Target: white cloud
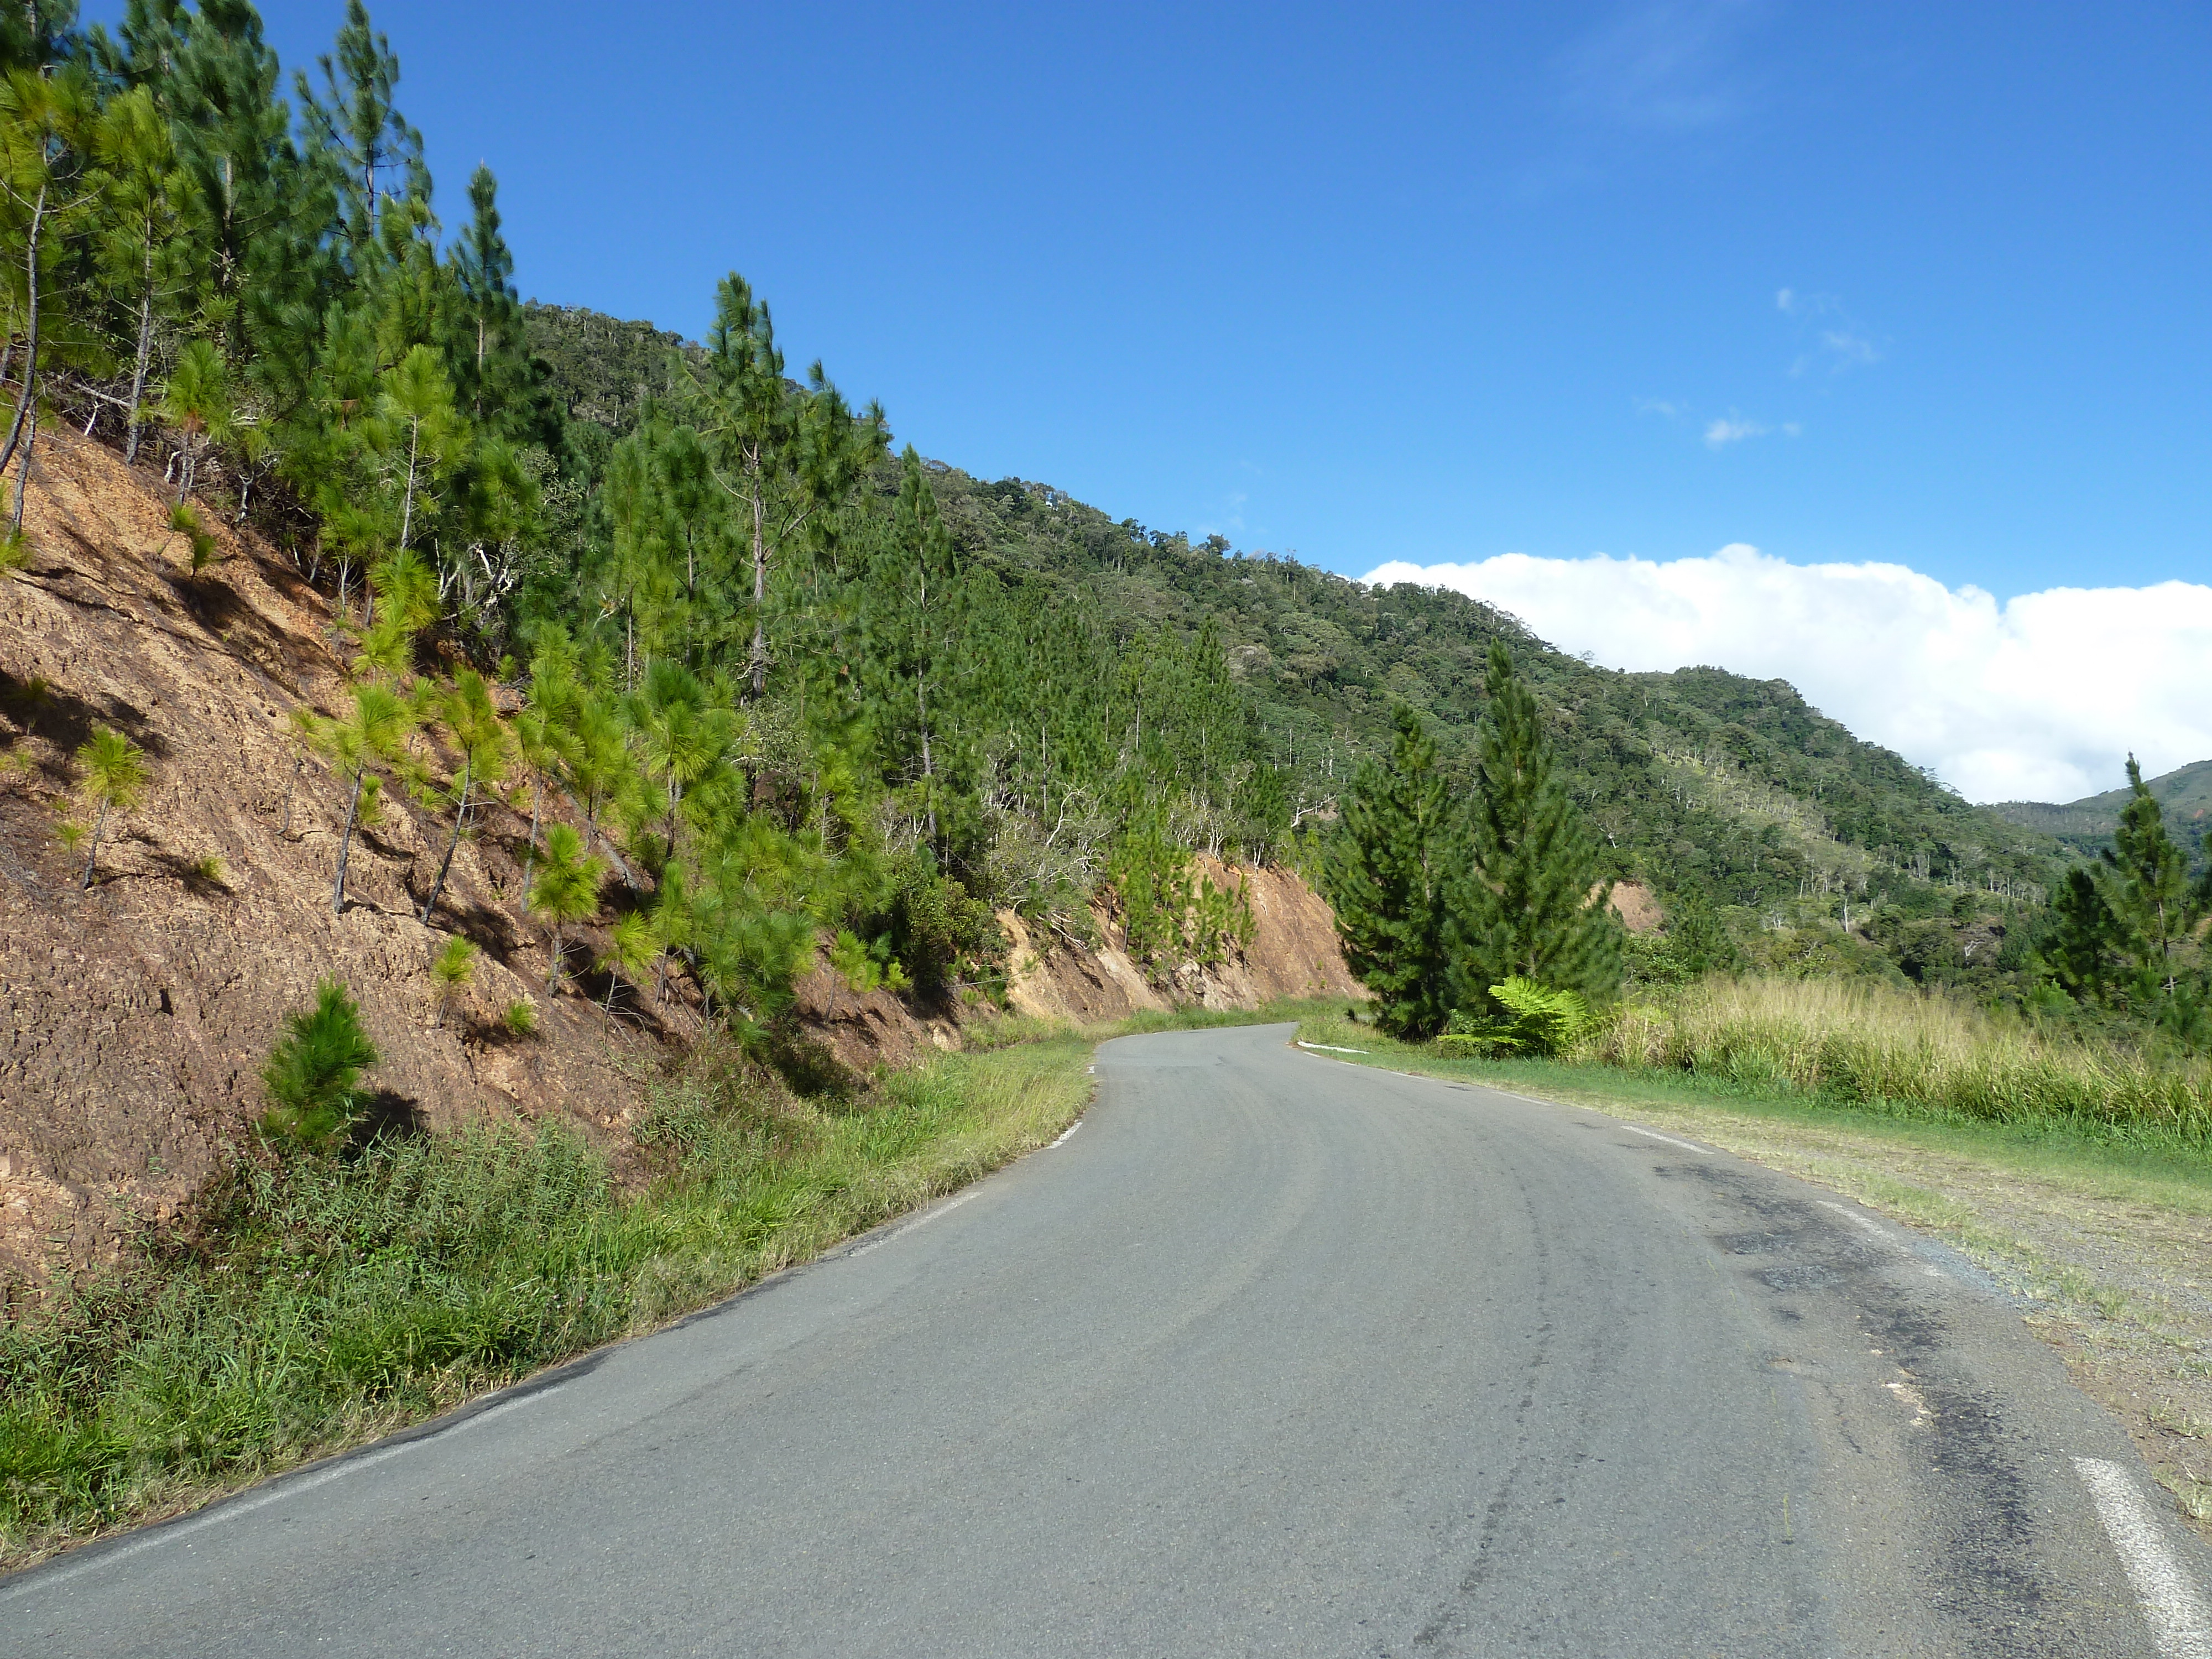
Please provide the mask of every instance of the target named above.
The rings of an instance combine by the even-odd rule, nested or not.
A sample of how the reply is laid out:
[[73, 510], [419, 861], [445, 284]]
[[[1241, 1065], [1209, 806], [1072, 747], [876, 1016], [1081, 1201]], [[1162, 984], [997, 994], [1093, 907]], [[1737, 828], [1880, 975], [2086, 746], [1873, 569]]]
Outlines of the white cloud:
[[1729, 444], [1766, 434], [1769, 428], [1759, 422], [1731, 416], [1715, 418], [1705, 426], [1703, 440], [1710, 448], [1719, 449]]
[[2119, 786], [2124, 755], [2133, 749], [2151, 775], [2212, 755], [2212, 586], [2172, 580], [2142, 588], [2057, 588], [2001, 601], [1973, 586], [1954, 589], [1902, 565], [1873, 562], [1799, 566], [1736, 544], [1709, 557], [1661, 562], [1597, 555], [1571, 561], [1508, 554], [1468, 565], [1386, 563], [1366, 580], [1443, 586], [1481, 598], [1522, 618], [1540, 636], [1615, 668], [1657, 671], [1703, 663], [1757, 678], [1783, 678], [1859, 736], [1933, 769], [1972, 799], [2068, 800]]
[[1786, 315], [1802, 320], [1798, 334], [1803, 344], [1790, 371], [1792, 376], [1801, 376], [1818, 367], [1834, 374], [1879, 362], [1882, 354], [1869, 329], [1848, 314], [1838, 295], [1823, 293], [1804, 293], [1786, 286], [1777, 292], [1776, 307]]
[[1741, 34], [1761, 8], [1745, 0], [1644, 0], [1616, 9], [1601, 24], [1574, 43], [1562, 61], [1562, 106], [1571, 115], [1611, 125], [1669, 133], [1686, 133], [1728, 123], [1742, 113], [1749, 100], [1747, 85], [1736, 66]]

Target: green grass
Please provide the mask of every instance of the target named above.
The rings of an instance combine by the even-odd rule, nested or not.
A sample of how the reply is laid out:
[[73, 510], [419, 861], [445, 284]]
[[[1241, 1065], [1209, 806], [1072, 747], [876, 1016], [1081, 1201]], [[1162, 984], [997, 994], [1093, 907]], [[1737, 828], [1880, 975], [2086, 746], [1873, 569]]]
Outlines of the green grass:
[[1427, 1045], [1402, 1044], [1338, 1012], [1301, 1021], [1299, 1040], [1368, 1051], [1334, 1058], [1483, 1085], [1634, 1116], [1640, 1109], [1680, 1124], [1712, 1115], [1839, 1130], [1912, 1149], [1966, 1157], [2104, 1198], [2149, 1202], [2196, 1214], [2212, 1214], [2212, 1148], [2162, 1130], [2100, 1117], [2047, 1114], [1988, 1117], [1927, 1101], [1885, 1098], [1865, 1100], [1795, 1085], [1770, 1071], [1763, 1079], [1686, 1069], [1619, 1066], [1587, 1049], [1577, 1059], [1448, 1059]]
[[289, 1153], [241, 1164], [186, 1243], [173, 1240], [52, 1307], [0, 1328], [0, 1565], [15, 1565], [105, 1529], [187, 1508], [222, 1491], [423, 1418], [602, 1343], [644, 1332], [960, 1185], [1056, 1135], [1089, 1099], [1088, 1041], [1061, 1035], [983, 1054], [950, 1055], [887, 1080], [861, 1103], [829, 1110], [763, 1087], [738, 1065], [709, 1052], [656, 1091], [639, 1136], [661, 1168], [645, 1189], [624, 1191], [593, 1152], [562, 1132], [478, 1129], [458, 1137], [387, 1139], [343, 1160]]

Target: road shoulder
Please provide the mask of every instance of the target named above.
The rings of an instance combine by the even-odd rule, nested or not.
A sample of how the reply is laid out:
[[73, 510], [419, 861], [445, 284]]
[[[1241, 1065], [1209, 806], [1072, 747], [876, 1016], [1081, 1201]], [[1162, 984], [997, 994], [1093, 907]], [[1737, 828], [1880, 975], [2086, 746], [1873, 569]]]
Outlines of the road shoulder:
[[1310, 1057], [1474, 1083], [1559, 1104], [1595, 1109], [1626, 1122], [1696, 1139], [1764, 1166], [1827, 1187], [1960, 1251], [2020, 1303], [2025, 1324], [2061, 1354], [2076, 1386], [2119, 1419], [2178, 1510], [2212, 1542], [2212, 1170], [2197, 1179], [2169, 1164], [2087, 1149], [2022, 1146], [2005, 1136], [1783, 1102], [1711, 1097], [1594, 1066], [1491, 1066], [1433, 1057], [1336, 1022], [1301, 1029]]

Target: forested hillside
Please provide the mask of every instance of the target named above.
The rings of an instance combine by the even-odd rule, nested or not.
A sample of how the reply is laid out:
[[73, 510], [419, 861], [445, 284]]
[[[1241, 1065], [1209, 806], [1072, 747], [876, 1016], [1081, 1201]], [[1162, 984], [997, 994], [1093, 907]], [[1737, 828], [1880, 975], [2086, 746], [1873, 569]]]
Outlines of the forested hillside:
[[[2109, 844], [2134, 792], [2125, 786], [2067, 804], [2017, 801], [1996, 804], [1990, 810], [2009, 822], [2051, 836], [2074, 850], [2093, 857]], [[2199, 761], [2147, 781], [2151, 793], [2161, 805], [2166, 819], [2195, 862], [2203, 863], [2204, 837], [2212, 823], [2212, 761]]]
[[[1481, 703], [1481, 659], [1492, 637], [1506, 639], [1547, 706], [1572, 791], [1607, 837], [1618, 872], [1733, 910], [1737, 931], [1774, 933], [1830, 920], [1876, 954], [1921, 971], [1928, 942], [1913, 925], [1938, 915], [1962, 921], [2038, 908], [2057, 866], [2054, 841], [1969, 804], [1893, 754], [1858, 741], [1780, 682], [1756, 682], [1708, 667], [1658, 675], [1613, 673], [1547, 647], [1511, 617], [1460, 594], [1404, 586], [1376, 590], [1296, 562], [1120, 521], [1042, 483], [981, 480], [932, 461], [922, 465], [962, 569], [1006, 595], [1027, 595], [1026, 616], [1058, 618], [1063, 639], [1024, 634], [1016, 653], [1049, 662], [1085, 639], [1066, 684], [1079, 701], [1110, 660], [1154, 655], [1156, 641], [1185, 651], [1207, 635], [1247, 712], [1250, 763], [1269, 772], [1263, 811], [1173, 825], [1176, 835], [1263, 856], [1300, 858], [1358, 758], [1384, 740], [1392, 703], [1407, 702], [1437, 728], [1447, 764], [1464, 780]], [[617, 411], [665, 389], [683, 355], [673, 337], [573, 309], [530, 307], [531, 338], [565, 408]], [[998, 738], [1006, 756], [1060, 752], [1051, 732], [1008, 724]], [[610, 412], [576, 447], [579, 478], [627, 420]], [[552, 568], [591, 562], [589, 532]], [[617, 355], [602, 343], [650, 340], [665, 349]], [[872, 486], [888, 502], [896, 481], [886, 465]], [[1828, 954], [1826, 966], [1866, 966], [1861, 953]], [[1081, 787], [1084, 774], [1051, 764], [1062, 782]]]
[[[1240, 897], [1196, 875], [1195, 853], [1304, 863], [1347, 775], [1404, 702], [1436, 727], [1447, 767], [1464, 773], [1488, 643], [1504, 638], [1543, 702], [1571, 789], [1605, 836], [1617, 872], [1721, 909], [1745, 945], [1850, 966], [1933, 960], [1907, 937], [1920, 919], [1963, 924], [2040, 900], [2057, 851], [1813, 712], [1787, 687], [1706, 670], [1618, 675], [1551, 651], [1501, 612], [1449, 592], [1372, 589], [1297, 562], [1115, 520], [1041, 483], [980, 480], [896, 447], [890, 417], [785, 361], [767, 302], [732, 274], [702, 343], [576, 308], [520, 305], [489, 167], [470, 178], [465, 223], [443, 223], [422, 139], [400, 111], [398, 58], [354, 0], [333, 54], [288, 85], [246, 0], [131, 0], [117, 30], [75, 31], [67, 6], [44, 1], [0, 22], [0, 158], [15, 410], [0, 466], [33, 467], [42, 421], [64, 419], [163, 469], [196, 572], [216, 554], [207, 515], [255, 521], [334, 604], [355, 689], [345, 716], [302, 733], [374, 811], [378, 790], [400, 788], [465, 836], [489, 786], [533, 802], [523, 880], [560, 963], [563, 930], [592, 920], [619, 940], [613, 971], [640, 985], [682, 973], [746, 1030], [775, 1020], [821, 933], [854, 984], [975, 995], [1001, 972], [994, 905], [1073, 937], [1105, 899], [1140, 961], [1218, 960], [1249, 925]], [[333, 908], [343, 914], [349, 814], [334, 871]]]

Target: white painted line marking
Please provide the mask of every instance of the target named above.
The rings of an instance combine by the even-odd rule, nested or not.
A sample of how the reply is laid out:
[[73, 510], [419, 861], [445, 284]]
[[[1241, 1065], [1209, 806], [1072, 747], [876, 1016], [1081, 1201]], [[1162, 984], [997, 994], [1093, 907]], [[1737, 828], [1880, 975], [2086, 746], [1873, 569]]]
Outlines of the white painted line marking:
[[1876, 1223], [1841, 1203], [1832, 1200], [1818, 1200], [1820, 1206], [1839, 1215], [1885, 1243], [1895, 1245], [1899, 1243]]
[[2100, 1517], [2142, 1603], [2146, 1620], [2163, 1659], [2212, 1659], [2212, 1609], [2189, 1577], [2136, 1484], [2118, 1464], [2103, 1459], [2075, 1457], [2074, 1465], [2094, 1498]]
[[[1912, 1254], [1909, 1244], [1860, 1212], [1840, 1202], [1823, 1200], [1816, 1200], [1822, 1207], [1831, 1210], [1886, 1244], [1908, 1254]], [[1931, 1265], [1923, 1265], [1923, 1276], [1941, 1280], [1948, 1277], [1941, 1268]]]
[[1340, 1054], [1367, 1054], [1370, 1051], [1333, 1045], [1310, 1043], [1298, 1039], [1296, 1045], [1305, 1049]]
[[957, 1196], [877, 1239], [856, 1248], [849, 1253], [850, 1257], [857, 1258], [927, 1224], [969, 1200], [975, 1194], [969, 1191]]
[[1083, 1120], [1079, 1118], [1072, 1123], [1047, 1149], [1055, 1149], [1063, 1145], [1083, 1126]]
[[74, 1565], [44, 1573], [34, 1569], [15, 1584], [0, 1589], [0, 1601], [28, 1590], [54, 1587], [127, 1559], [313, 1490], [465, 1430], [505, 1413], [537, 1401], [558, 1391], [557, 1385], [526, 1394], [477, 1413], [447, 1429], [365, 1455], [349, 1457], [317, 1474], [301, 1478], [278, 1477], [271, 1488], [253, 1498], [227, 1501], [195, 1517], [173, 1523], [130, 1544], [100, 1553]]
[[1648, 1138], [1665, 1143], [1686, 1151], [1708, 1156], [1712, 1155], [1711, 1150], [1632, 1124], [1621, 1123], [1620, 1127]]

